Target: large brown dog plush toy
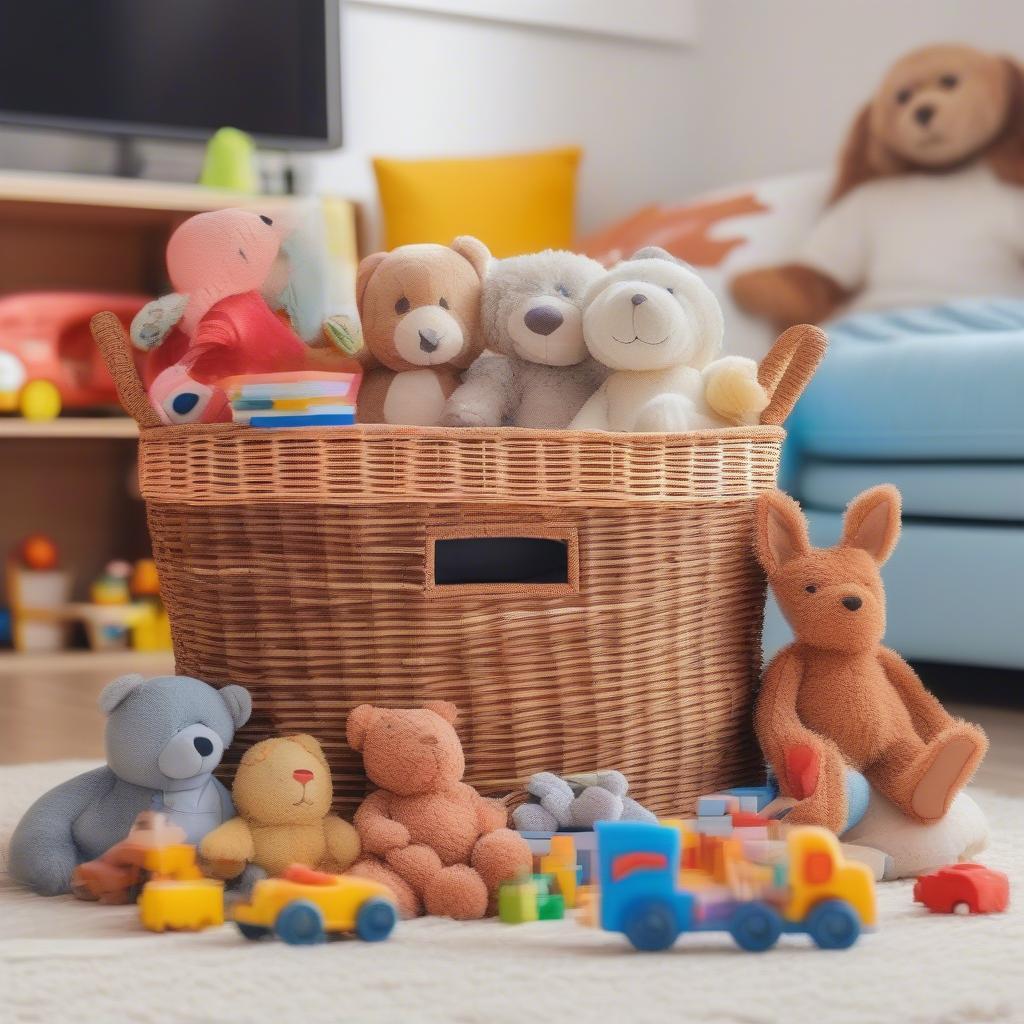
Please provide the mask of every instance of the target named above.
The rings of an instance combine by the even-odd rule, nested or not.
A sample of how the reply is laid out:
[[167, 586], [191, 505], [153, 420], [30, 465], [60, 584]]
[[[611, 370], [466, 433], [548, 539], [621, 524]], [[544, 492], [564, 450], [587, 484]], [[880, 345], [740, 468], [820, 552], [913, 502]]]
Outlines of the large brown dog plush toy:
[[360, 264], [357, 276], [357, 300], [365, 347], [364, 356], [370, 366], [360, 390], [356, 416], [360, 423], [432, 425], [439, 423], [446, 401], [461, 381], [459, 374], [472, 363], [483, 347], [479, 321], [482, 282], [491, 257], [485, 245], [470, 235], [454, 239], [450, 247], [434, 244], [409, 245], [367, 256]]
[[779, 779], [782, 795], [800, 800], [786, 821], [823, 825], [839, 833], [847, 820], [845, 782], [847, 766], [862, 772], [873, 786], [911, 818], [926, 823], [943, 818], [957, 792], [965, 785], [987, 750], [987, 739], [979, 727], [951, 717], [898, 654], [880, 645], [885, 631], [885, 597], [879, 570], [896, 545], [900, 527], [900, 494], [888, 484], [863, 492], [848, 506], [841, 543], [831, 549], [811, 549], [804, 517], [796, 501], [779, 491], [762, 495], [757, 506], [756, 551], [783, 612], [797, 638], [772, 660], [765, 672], [755, 711], [755, 728], [765, 756]]
[[770, 319], [779, 329], [802, 322], [821, 323], [845, 304], [852, 311], [929, 305], [974, 296], [1024, 296], [1024, 234], [1008, 225], [1024, 223], [1024, 73], [1015, 61], [963, 46], [941, 45], [912, 52], [896, 63], [856, 118], [845, 143], [828, 207], [789, 264], [742, 272], [731, 282], [734, 299], [747, 311]]
[[461, 781], [465, 766], [461, 744], [453, 726], [458, 713], [454, 705], [441, 701], [428, 701], [422, 709], [395, 710], [360, 704], [349, 715], [346, 734], [351, 748], [362, 752], [366, 773], [377, 788], [361, 805], [354, 818], [365, 856], [352, 871], [391, 887], [404, 918], [426, 913], [460, 919], [483, 918], [495, 899], [500, 884], [530, 870], [533, 858], [524, 839], [507, 827], [507, 810], [501, 802], [482, 798], [472, 787]]

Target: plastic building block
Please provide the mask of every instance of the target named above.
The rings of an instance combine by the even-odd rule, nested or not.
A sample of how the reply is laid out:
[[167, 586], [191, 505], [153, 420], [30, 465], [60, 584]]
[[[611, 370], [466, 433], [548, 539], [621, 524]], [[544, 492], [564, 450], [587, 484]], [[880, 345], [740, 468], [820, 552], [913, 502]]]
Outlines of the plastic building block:
[[148, 930], [162, 932], [168, 929], [194, 931], [223, 924], [224, 918], [223, 882], [202, 878], [188, 881], [163, 880], [147, 882], [138, 901], [141, 922]]
[[576, 906], [577, 889], [581, 883], [582, 867], [578, 862], [575, 844], [571, 836], [563, 835], [552, 836], [549, 852], [540, 857], [540, 872], [552, 875], [558, 892], [563, 898], [565, 907], [572, 909]]
[[697, 807], [697, 815], [700, 817], [712, 817], [723, 816], [728, 812], [729, 806], [727, 799], [723, 796], [703, 796], [698, 798]]
[[563, 896], [558, 893], [548, 893], [537, 896], [537, 919], [542, 921], [547, 920], [560, 920], [564, 918], [565, 910], [565, 904]]
[[740, 811], [746, 811], [759, 812], [777, 796], [777, 787], [770, 785], [759, 786], [733, 787], [724, 792], [729, 795], [738, 797], [740, 801]]
[[503, 883], [499, 890], [499, 918], [504, 924], [520, 924], [538, 920], [538, 898], [537, 885], [532, 878]]
[[1009, 904], [1009, 878], [1003, 873], [969, 861], [942, 867], [935, 872], [919, 877], [915, 883], [913, 895], [915, 901], [923, 904], [933, 913], [977, 914], [1004, 912]]

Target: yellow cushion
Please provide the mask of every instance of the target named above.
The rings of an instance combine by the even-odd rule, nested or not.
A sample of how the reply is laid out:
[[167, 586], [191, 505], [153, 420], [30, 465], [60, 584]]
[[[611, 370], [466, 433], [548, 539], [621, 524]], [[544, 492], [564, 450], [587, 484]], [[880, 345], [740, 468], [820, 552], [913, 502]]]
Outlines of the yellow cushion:
[[458, 234], [472, 234], [486, 243], [495, 257], [501, 258], [551, 248], [571, 248], [574, 236], [575, 179], [581, 152], [579, 148], [569, 147], [542, 152], [481, 158], [416, 160], [374, 159], [374, 166], [382, 207], [385, 249], [405, 244], [428, 242], [447, 244]]

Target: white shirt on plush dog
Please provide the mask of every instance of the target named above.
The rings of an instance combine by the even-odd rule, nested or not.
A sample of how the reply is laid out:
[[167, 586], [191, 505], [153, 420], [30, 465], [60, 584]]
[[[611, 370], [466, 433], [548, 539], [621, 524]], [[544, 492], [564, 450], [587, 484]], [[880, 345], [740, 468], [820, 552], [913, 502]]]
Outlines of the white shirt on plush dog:
[[721, 351], [724, 329], [721, 309], [711, 289], [688, 266], [661, 249], [649, 246], [615, 267], [592, 287], [585, 301], [583, 325], [587, 345], [593, 357], [614, 371], [582, 408], [571, 424], [572, 429], [649, 432], [679, 432], [755, 422], [768, 403], [768, 396], [757, 380], [757, 363], [742, 357], [715, 358]]

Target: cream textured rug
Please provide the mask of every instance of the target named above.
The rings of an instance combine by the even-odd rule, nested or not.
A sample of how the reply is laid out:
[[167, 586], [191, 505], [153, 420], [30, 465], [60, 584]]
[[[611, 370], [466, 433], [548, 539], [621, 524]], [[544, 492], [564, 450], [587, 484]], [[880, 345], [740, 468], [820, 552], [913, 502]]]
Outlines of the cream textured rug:
[[[620, 936], [585, 929], [571, 920], [522, 926], [429, 919], [400, 924], [392, 940], [378, 946], [349, 942], [294, 949], [275, 942], [248, 944], [232, 926], [199, 934], [153, 935], [140, 930], [134, 907], [101, 907], [66, 898], [42, 899], [16, 888], [3, 873], [0, 880], [0, 1024], [187, 1021], [248, 1024], [403, 1022], [585, 1022], [667, 1021], [742, 1024], [848, 1022], [852, 1024], [970, 1024], [1024, 1021], [1024, 800], [975, 793], [991, 822], [993, 838], [983, 862], [1009, 872], [1017, 906], [1004, 915], [969, 918], [931, 916], [912, 903], [910, 882], [880, 885], [880, 927], [847, 953], [814, 951], [805, 937], [783, 937], [778, 949], [764, 954], [743, 954], [724, 936], [689, 936], [667, 954], [633, 954]], [[64, 763], [0, 768], [0, 870], [5, 869], [7, 840], [20, 814], [40, 792], [93, 764]]]

